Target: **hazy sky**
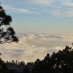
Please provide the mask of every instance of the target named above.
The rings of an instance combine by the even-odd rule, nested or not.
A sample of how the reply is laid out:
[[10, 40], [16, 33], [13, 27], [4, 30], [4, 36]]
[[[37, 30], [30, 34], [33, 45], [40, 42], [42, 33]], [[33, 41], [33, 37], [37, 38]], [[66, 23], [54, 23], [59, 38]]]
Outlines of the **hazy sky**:
[[16, 32], [47, 32], [62, 33], [72, 33], [73, 31], [73, 0], [1, 0], [1, 4], [4, 8], [6, 11], [6, 13], [12, 16], [13, 20], [11, 24], [11, 26], [15, 28]]

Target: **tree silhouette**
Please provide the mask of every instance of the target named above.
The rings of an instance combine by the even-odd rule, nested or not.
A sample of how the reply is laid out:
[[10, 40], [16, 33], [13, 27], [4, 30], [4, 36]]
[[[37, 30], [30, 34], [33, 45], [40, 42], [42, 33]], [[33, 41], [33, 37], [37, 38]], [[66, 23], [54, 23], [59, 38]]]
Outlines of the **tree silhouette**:
[[[11, 26], [10, 28], [10, 23], [12, 20], [11, 16], [6, 14], [5, 11], [1, 5], [0, 6], [0, 44], [6, 43], [7, 41], [7, 43], [14, 42], [18, 42], [18, 39], [16, 35], [15, 37], [15, 32], [13, 28]], [[4, 62], [1, 60], [1, 57], [0, 60], [0, 73], [11, 73]], [[4, 28], [1, 27], [4, 26], [6, 27], [7, 25], [8, 29], [7, 27], [5, 31]], [[1, 52], [0, 54], [1, 56]]]
[[5, 63], [0, 59], [0, 73], [10, 73], [10, 72]]
[[53, 53], [50, 57], [49, 53], [47, 54], [43, 60], [41, 60], [37, 59], [34, 63], [34, 66], [32, 70], [32, 73], [73, 73], [73, 49], [70, 47], [66, 46], [65, 49], [61, 50], [63, 51], [59, 50], [57, 53], [53, 52]]
[[34, 64], [34, 69], [33, 67], [32, 73], [42, 73], [42, 64], [41, 60], [37, 59]]
[[[6, 14], [5, 11], [1, 5], [0, 6], [0, 43], [3, 43], [1, 44], [8, 42], [8, 43], [11, 42], [18, 42], [18, 39], [16, 35], [15, 37], [15, 32], [13, 28], [11, 27], [10, 26], [10, 23], [12, 20], [11, 16]], [[2, 29], [3, 24], [6, 28], [6, 26], [9, 26], [8, 29], [7, 27], [5, 31], [3, 27]]]
[[23, 73], [30, 73], [30, 72], [27, 66], [26, 66], [24, 70], [23, 69]]

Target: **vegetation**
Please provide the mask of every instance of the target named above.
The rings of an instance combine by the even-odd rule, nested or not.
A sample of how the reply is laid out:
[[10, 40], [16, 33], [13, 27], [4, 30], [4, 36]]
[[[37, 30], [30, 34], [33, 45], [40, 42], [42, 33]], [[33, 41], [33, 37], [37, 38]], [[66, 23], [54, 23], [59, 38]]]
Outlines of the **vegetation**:
[[0, 73], [10, 73], [10, 70], [9, 70], [4, 62], [4, 60], [3, 62], [0, 58]]
[[[16, 35], [15, 37], [15, 32], [13, 28], [11, 26], [10, 28], [10, 23], [12, 20], [11, 16], [6, 14], [5, 11], [1, 5], [0, 6], [0, 44], [6, 43], [7, 41], [7, 43], [14, 42], [18, 42], [18, 39]], [[0, 58], [0, 73], [13, 73], [14, 71], [13, 70], [9, 70], [7, 67], [5, 62]], [[3, 26], [7, 27], [6, 28], [6, 29], [2, 27]], [[0, 54], [1, 56], [1, 52]]]
[[[11, 16], [6, 14], [5, 11], [1, 5], [0, 8], [0, 43], [2, 44], [8, 42], [8, 43], [11, 42], [18, 42], [18, 38], [15, 36], [15, 32], [13, 28], [11, 26], [10, 28], [10, 23], [12, 20]], [[5, 31], [3, 27], [2, 29], [3, 24], [6, 28], [6, 29]], [[7, 29], [7, 27], [8, 27], [8, 28]]]
[[[26, 65], [24, 61], [18, 62], [16, 60], [16, 63], [13, 59], [12, 62], [8, 62], [8, 60], [6, 63], [4, 62], [0, 59], [0, 72], [2, 73], [6, 73], [7, 71], [7, 73], [11, 71], [12, 73], [13, 71], [13, 73], [17, 71], [15, 70], [7, 70], [9, 69], [5, 66], [10, 64], [11, 65], [17, 65], [25, 67], [24, 68], [23, 73], [69, 73], [73, 73], [73, 49], [71, 47], [67, 46], [64, 48], [66, 49], [60, 50], [56, 53], [54, 51], [52, 55], [51, 55], [48, 53], [43, 60], [38, 59], [34, 62], [28, 62]], [[29, 67], [32, 67], [32, 71], [30, 72], [29, 69], [30, 71]]]
[[28, 68], [27, 65], [23, 71], [23, 73], [30, 73]]
[[42, 72], [47, 73], [73, 73], [73, 49], [70, 47], [66, 46], [66, 48], [61, 51], [60, 49], [57, 53], [54, 52], [50, 57], [49, 52], [45, 57], [41, 62], [38, 58], [36, 61], [35, 60], [33, 71], [32, 69], [32, 73], [44, 73]]

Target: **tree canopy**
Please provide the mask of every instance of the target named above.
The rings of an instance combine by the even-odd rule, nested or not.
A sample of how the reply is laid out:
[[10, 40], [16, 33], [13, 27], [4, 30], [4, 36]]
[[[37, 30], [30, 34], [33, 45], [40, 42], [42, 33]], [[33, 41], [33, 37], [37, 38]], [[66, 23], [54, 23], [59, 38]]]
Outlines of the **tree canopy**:
[[53, 53], [50, 57], [49, 53], [47, 54], [43, 60], [41, 60], [37, 59], [34, 64], [34, 66], [32, 72], [33, 73], [73, 73], [73, 49], [70, 47], [66, 46], [65, 49], [61, 50], [63, 51], [59, 50], [57, 53], [53, 52]]
[[[11, 27], [10, 26], [10, 22], [12, 22], [12, 18], [9, 14], [8, 16], [5, 11], [1, 5], [0, 6], [0, 43], [3, 43], [1, 44], [8, 42], [8, 43], [11, 42], [18, 42], [18, 39], [16, 35], [15, 37], [15, 32], [13, 28]], [[3, 27], [2, 29], [3, 24], [6, 28], [6, 29], [5, 31]]]

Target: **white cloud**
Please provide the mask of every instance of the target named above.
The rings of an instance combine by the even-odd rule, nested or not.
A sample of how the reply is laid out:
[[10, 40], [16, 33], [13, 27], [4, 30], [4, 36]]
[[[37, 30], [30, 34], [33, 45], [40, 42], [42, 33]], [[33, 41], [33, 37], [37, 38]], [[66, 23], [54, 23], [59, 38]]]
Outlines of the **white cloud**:
[[[8, 2], [7, 1], [4, 1], [9, 4], [10, 3], [12, 5], [12, 7], [11, 6], [5, 6], [6, 9], [13, 12], [21, 12], [21, 13], [34, 13], [34, 14], [39, 14], [43, 12], [43, 13], [49, 13], [56, 16], [69, 16], [72, 17], [73, 16], [73, 1], [72, 0], [21, 0], [20, 2], [19, 0], [15, 0], [15, 1], [14, 0], [8, 0]], [[20, 8], [16, 8], [16, 6], [19, 6], [20, 5]], [[31, 8], [34, 8], [34, 9], [31, 9]], [[21, 5], [23, 6], [21, 7]], [[25, 6], [26, 8], [24, 8]], [[37, 7], [37, 10], [36, 10]], [[3, 1], [2, 1], [4, 3]], [[27, 8], [28, 8], [28, 9]]]
[[27, 9], [21, 8], [17, 8], [10, 5], [3, 5], [4, 9], [11, 12], [20, 13], [33, 14], [39, 14], [41, 13], [37, 12]]
[[3, 60], [10, 60], [10, 61], [14, 59], [14, 60], [18, 60], [19, 61], [24, 60], [25, 62], [32, 61], [34, 62], [37, 58], [42, 59], [44, 58], [47, 53], [53, 54], [51, 53], [56, 52], [59, 50], [60, 50], [64, 49], [66, 45], [72, 46], [71, 45], [71, 44], [73, 41], [72, 42], [73, 36], [72, 38], [73, 34], [58, 34], [44, 33], [35, 33], [31, 34], [30, 33], [28, 34], [27, 34], [23, 33], [25, 34], [21, 33], [23, 34], [19, 34], [17, 35], [21, 38], [19, 38], [19, 43], [9, 43], [11, 44], [7, 43], [0, 45], [0, 51], [2, 54], [2, 56], [1, 56]]

